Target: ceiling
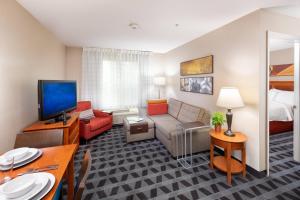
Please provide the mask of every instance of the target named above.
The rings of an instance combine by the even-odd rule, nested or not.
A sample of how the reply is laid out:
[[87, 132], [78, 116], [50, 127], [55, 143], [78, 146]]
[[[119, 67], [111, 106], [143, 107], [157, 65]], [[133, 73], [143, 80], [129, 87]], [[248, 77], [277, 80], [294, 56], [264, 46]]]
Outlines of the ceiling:
[[273, 32], [269, 32], [269, 47], [270, 51], [275, 51], [289, 48], [293, 48], [295, 43], [299, 43], [300, 39], [300, 36], [295, 36], [281, 33]]
[[269, 47], [270, 51], [275, 51], [285, 49], [292, 48], [294, 47], [294, 43], [291, 41], [281, 39], [277, 38], [270, 38], [269, 43]]
[[290, 17], [300, 18], [300, 5], [294, 5], [292, 6], [286, 6], [271, 8], [269, 10], [285, 15], [292, 16]]
[[[293, 48], [295, 42], [299, 42], [300, 41], [300, 37], [298, 36], [286, 35], [286, 34], [271, 32], [270, 35], [269, 45], [270, 51], [283, 50], [281, 49]], [[283, 6], [279, 7], [269, 8], [267, 10], [292, 17], [299, 18], [300, 20], [300, 5], [294, 5], [292, 6]]]
[[[114, 48], [150, 51], [164, 53], [220, 27], [245, 15], [257, 9], [262, 8], [299, 3], [299, 0], [16, 0], [27, 10], [42, 24], [49, 30], [53, 32], [63, 43], [69, 46]], [[138, 28], [134, 30], [127, 26], [131, 23], [138, 23]]]

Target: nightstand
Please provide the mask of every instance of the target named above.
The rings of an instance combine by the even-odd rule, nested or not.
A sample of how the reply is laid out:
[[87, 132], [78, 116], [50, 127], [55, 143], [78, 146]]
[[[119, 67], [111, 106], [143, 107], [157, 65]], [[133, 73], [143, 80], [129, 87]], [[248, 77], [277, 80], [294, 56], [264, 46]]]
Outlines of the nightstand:
[[[224, 133], [225, 129], [220, 132], [215, 132], [215, 130], [211, 130], [210, 133], [210, 137], [211, 141], [210, 146], [210, 167], [213, 168], [215, 167], [220, 170], [226, 173], [227, 173], [227, 182], [230, 186], [231, 184], [231, 175], [233, 174], [242, 173], [245, 178], [246, 172], [246, 154], [245, 143], [247, 139], [247, 136], [242, 133], [238, 132], [235, 132], [235, 136], [232, 137], [224, 135]], [[241, 150], [242, 156], [242, 160], [241, 162], [235, 159], [231, 158], [233, 150]], [[214, 156], [214, 147], [216, 146], [223, 148], [224, 148], [224, 156]]]

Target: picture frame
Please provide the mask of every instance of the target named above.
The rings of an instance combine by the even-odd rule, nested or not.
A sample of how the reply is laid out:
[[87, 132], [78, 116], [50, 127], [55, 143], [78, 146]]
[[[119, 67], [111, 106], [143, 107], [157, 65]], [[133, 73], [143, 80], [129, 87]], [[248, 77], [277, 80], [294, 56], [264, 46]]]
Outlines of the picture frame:
[[209, 74], [213, 73], [213, 55], [209, 55], [211, 56], [208, 56], [180, 63], [180, 75], [182, 76], [201, 75], [205, 74]]
[[213, 82], [213, 78], [212, 76], [209, 76], [205, 77], [192, 77], [180, 78], [180, 91], [196, 93], [203, 94], [213, 95], [213, 89], [214, 85]]
[[269, 71], [270, 69], [270, 75], [271, 77], [282, 76], [294, 76], [294, 64], [282, 64], [280, 65], [271, 65]]

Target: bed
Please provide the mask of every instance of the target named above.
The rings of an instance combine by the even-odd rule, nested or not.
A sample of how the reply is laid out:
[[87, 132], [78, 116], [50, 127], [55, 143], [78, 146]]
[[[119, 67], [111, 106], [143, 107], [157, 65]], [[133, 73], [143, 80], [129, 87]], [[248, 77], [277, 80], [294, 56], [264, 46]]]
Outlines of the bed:
[[292, 81], [270, 81], [269, 102], [269, 124], [270, 134], [274, 134], [291, 131], [293, 130], [293, 121], [294, 115], [293, 117], [294, 94], [293, 89], [294, 91], [294, 82]]

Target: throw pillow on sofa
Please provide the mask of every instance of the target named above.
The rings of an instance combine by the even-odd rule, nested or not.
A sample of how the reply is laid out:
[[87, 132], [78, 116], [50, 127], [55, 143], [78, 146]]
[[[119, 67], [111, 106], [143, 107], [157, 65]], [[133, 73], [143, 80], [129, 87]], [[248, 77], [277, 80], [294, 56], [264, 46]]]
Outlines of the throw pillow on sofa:
[[87, 109], [89, 110], [81, 111], [79, 116], [80, 120], [89, 120], [93, 118], [95, 118], [95, 116], [92, 109]]
[[167, 114], [168, 110], [168, 106], [167, 101], [166, 99], [151, 99], [153, 100], [148, 100], [147, 103], [147, 111], [148, 115], [158, 115]]
[[153, 104], [148, 104], [147, 111], [149, 116], [150, 115], [158, 115], [167, 114], [168, 112], [168, 104], [166, 103], [157, 103]]

